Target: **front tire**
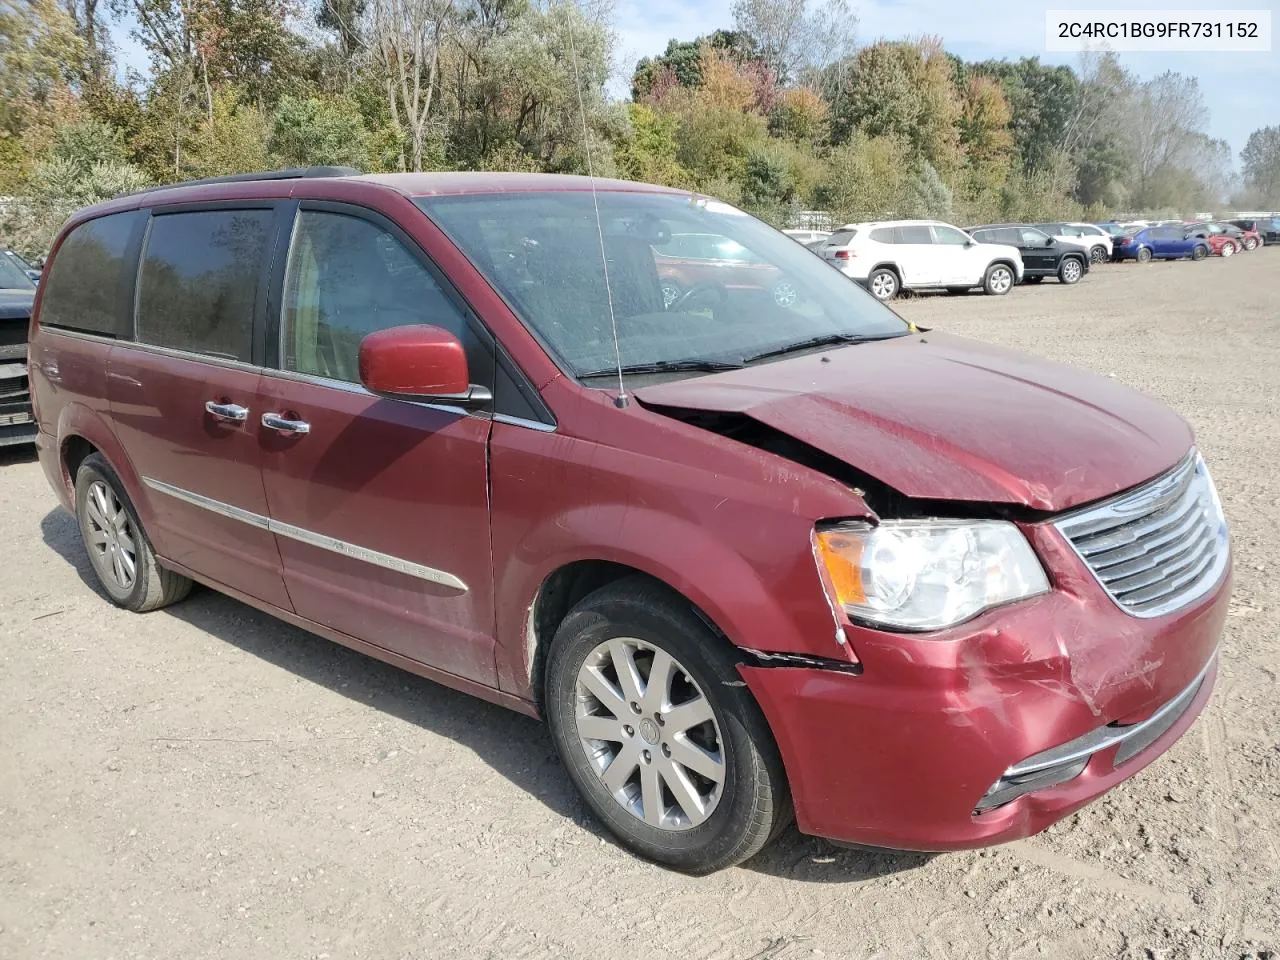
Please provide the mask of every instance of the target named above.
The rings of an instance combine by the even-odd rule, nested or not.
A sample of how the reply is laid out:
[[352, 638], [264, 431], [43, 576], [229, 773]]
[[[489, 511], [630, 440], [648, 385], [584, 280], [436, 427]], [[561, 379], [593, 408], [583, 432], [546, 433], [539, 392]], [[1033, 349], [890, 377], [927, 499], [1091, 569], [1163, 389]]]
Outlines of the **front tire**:
[[644, 577], [628, 577], [597, 590], [575, 606], [555, 633], [546, 668], [545, 705], [548, 723], [561, 760], [592, 811], [624, 846], [645, 858], [692, 874], [705, 874], [739, 863], [761, 850], [791, 818], [792, 806], [781, 758], [763, 714], [737, 674], [738, 655], [680, 597]]
[[1259, 245], [1257, 240], [1251, 237], [1246, 237], [1243, 242], [1244, 247], [1246, 251], [1253, 251]]
[[85, 458], [77, 471], [75, 487], [76, 514], [84, 544], [97, 579], [113, 603], [135, 612], [148, 612], [181, 600], [190, 592], [193, 583], [187, 578], [160, 566], [135, 510], [116, 474], [101, 455], [94, 453]]
[[867, 282], [867, 288], [879, 301], [886, 302], [892, 300], [897, 296], [900, 288], [900, 282], [896, 273], [886, 268], [880, 268], [873, 271], [869, 276]]
[[1082, 278], [1084, 270], [1082, 262], [1078, 259], [1074, 257], [1068, 257], [1063, 260], [1060, 266], [1058, 275], [1060, 282], [1067, 285], [1071, 285], [1077, 283]]
[[1220, 254], [1221, 257], [1225, 258], [1233, 256], [1236, 252], [1234, 243], [1228, 242], [1223, 245]]
[[1014, 284], [1015, 278], [1013, 270], [1005, 264], [997, 263], [988, 267], [983, 282], [983, 290], [989, 295], [1001, 296], [1007, 294]]

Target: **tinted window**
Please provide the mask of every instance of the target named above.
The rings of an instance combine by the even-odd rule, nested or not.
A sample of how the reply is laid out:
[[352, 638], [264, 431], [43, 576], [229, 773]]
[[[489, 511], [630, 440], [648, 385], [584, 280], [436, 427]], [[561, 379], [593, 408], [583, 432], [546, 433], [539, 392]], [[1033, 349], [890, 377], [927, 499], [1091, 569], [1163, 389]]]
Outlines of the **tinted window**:
[[927, 225], [908, 225], [895, 228], [897, 232], [897, 242], [903, 244], [932, 244], [932, 237], [930, 229]]
[[130, 332], [133, 278], [136, 271], [133, 258], [128, 255], [135, 228], [144, 215], [137, 211], [107, 216], [89, 221], [75, 228], [64, 241], [42, 280], [45, 286], [40, 317], [41, 324], [112, 336], [126, 335]]
[[972, 237], [979, 242], [984, 243], [997, 243], [999, 242], [995, 235], [995, 230], [980, 229], [970, 231]]
[[[857, 230], [839, 230], [832, 234], [826, 241], [827, 245], [836, 246], [841, 246], [846, 245], [856, 236]], [[871, 235], [875, 240], [875, 230]]]
[[463, 312], [444, 292], [429, 271], [388, 231], [366, 220], [334, 213], [301, 211], [294, 228], [285, 281], [282, 328], [282, 354], [286, 369], [349, 382], [359, 382], [358, 357], [359, 343], [368, 333], [399, 326], [428, 323], [445, 328], [471, 347], [475, 344]]
[[896, 235], [894, 228], [877, 228], [870, 231], [869, 236], [871, 240], [881, 243], [892, 244], [897, 242]]
[[1019, 245], [1028, 246], [1045, 246], [1045, 241], [1050, 238], [1047, 234], [1035, 229], [1029, 228], [1020, 228], [1015, 231], [1019, 238]]
[[146, 343], [247, 362], [251, 360], [252, 328], [259, 281], [267, 256], [274, 213], [269, 210], [220, 210], [160, 215], [152, 218], [142, 262], [137, 312], [137, 337]]
[[963, 245], [969, 242], [970, 238], [958, 229], [944, 226], [934, 226], [932, 229], [935, 242], [940, 244], [953, 245]]

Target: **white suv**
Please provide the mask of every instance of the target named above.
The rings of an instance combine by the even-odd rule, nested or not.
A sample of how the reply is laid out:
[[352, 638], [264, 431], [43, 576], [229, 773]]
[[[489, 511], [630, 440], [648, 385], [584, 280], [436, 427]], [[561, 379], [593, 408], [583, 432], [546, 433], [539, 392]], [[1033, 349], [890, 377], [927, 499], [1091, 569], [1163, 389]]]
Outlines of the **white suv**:
[[958, 228], [939, 221], [903, 220], [852, 224], [839, 228], [817, 251], [827, 262], [867, 288], [874, 296], [883, 301], [892, 300], [901, 289], [945, 288], [950, 292], [961, 292], [980, 286], [989, 294], [1003, 295], [1022, 279], [1023, 265], [1019, 250], [1010, 246], [978, 243]]

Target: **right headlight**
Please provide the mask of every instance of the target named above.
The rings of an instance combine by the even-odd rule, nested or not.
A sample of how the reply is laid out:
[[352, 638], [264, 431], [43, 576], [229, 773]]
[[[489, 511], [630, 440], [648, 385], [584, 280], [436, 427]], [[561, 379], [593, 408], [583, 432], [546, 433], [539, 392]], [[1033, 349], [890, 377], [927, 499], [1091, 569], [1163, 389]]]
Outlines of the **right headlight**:
[[1001, 520], [890, 520], [875, 524], [852, 520], [816, 532], [817, 555], [838, 600], [851, 618], [895, 629], [921, 631], [941, 629], [965, 621], [991, 607], [1049, 591], [1048, 579], [1032, 548], [1015, 525]]

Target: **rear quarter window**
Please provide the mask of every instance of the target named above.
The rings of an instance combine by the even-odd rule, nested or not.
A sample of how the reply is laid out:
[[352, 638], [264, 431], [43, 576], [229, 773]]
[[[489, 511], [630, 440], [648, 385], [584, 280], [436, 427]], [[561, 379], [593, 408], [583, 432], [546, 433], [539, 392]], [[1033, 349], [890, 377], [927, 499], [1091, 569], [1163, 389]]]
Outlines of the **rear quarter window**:
[[[834, 232], [827, 240], [826, 244], [832, 246], [843, 246], [848, 244], [857, 234], [857, 230], [842, 230]], [[876, 235], [879, 231], [873, 230], [870, 235], [873, 240], [877, 239]], [[890, 242], [881, 240], [881, 242]]]
[[45, 287], [39, 319], [41, 325], [115, 337], [129, 337], [132, 326], [131, 307], [136, 266], [136, 245], [146, 216], [140, 210], [90, 220], [74, 228], [63, 242], [42, 280]]

